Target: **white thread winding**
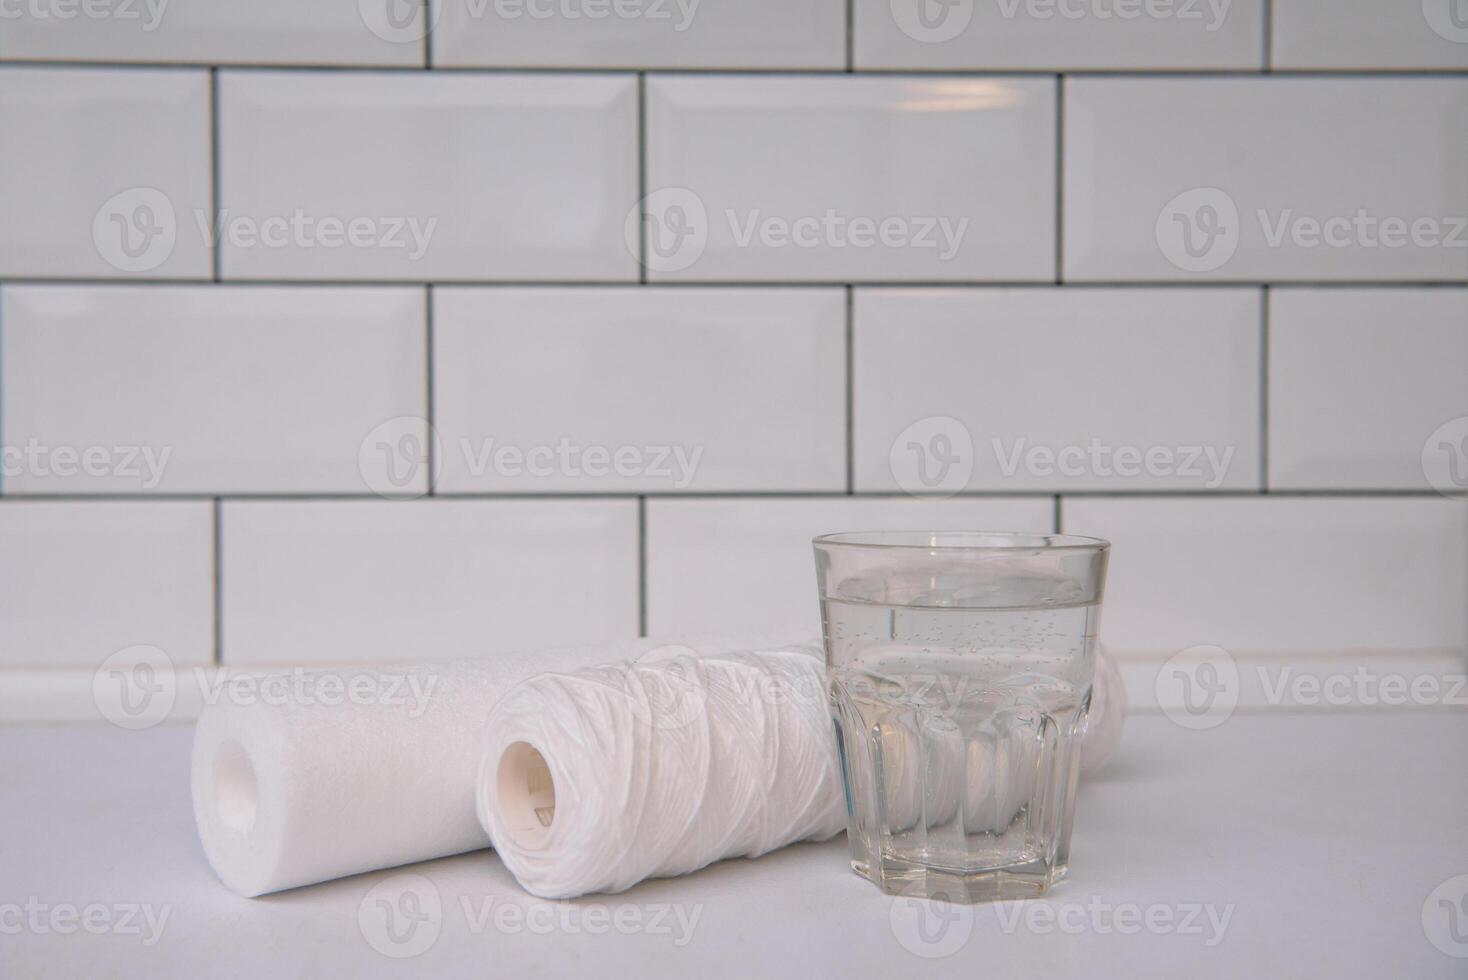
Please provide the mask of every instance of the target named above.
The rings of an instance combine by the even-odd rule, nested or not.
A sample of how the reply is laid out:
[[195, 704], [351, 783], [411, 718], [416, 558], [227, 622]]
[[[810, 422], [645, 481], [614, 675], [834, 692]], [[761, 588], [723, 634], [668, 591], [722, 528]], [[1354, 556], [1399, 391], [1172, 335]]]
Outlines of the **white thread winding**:
[[696, 658], [686, 655], [532, 678], [502, 697], [489, 718], [476, 795], [479, 816], [506, 865], [528, 891], [547, 899], [625, 890], [645, 878], [685, 874], [727, 857], [757, 856], [798, 840], [829, 838], [844, 828], [844, 805], [819, 647]]

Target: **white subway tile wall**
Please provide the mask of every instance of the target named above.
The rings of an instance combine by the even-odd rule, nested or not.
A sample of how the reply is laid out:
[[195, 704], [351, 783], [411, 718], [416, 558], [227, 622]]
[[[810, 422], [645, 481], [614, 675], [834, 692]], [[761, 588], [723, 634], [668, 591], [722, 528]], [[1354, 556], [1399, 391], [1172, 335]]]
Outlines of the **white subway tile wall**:
[[228, 71], [219, 74], [220, 250], [223, 276], [242, 279], [461, 280], [489, 279], [636, 280], [637, 256], [624, 245], [624, 224], [637, 199], [637, 81], [626, 75], [260, 72]]
[[227, 664], [307, 664], [485, 657], [509, 650], [559, 644], [575, 645], [636, 634], [638, 623], [638, 505], [634, 500], [536, 501], [525, 500], [313, 501], [226, 501], [221, 512], [221, 651]]
[[925, 0], [854, 0], [855, 64], [858, 69], [936, 70], [1034, 69], [1056, 71], [1120, 69], [1149, 70], [1260, 69], [1264, 55], [1261, 29], [1264, 0], [1180, 0], [1150, 5], [1156, 16], [1145, 13], [1142, 4], [1045, 0], [993, 0], [932, 4]]
[[303, 3], [298, 0], [123, 0], [110, 3], [84, 2], [47, 4], [35, 2], [7, 6], [4, 32], [0, 32], [0, 60], [77, 61], [130, 63], [147, 62], [212, 65], [229, 64], [323, 64], [422, 67], [422, 45], [401, 42], [414, 32], [410, 22], [392, 28], [387, 3]]
[[844, 491], [846, 482], [845, 425], [845, 291], [838, 288], [812, 289], [589, 288], [585, 289], [447, 287], [434, 291], [435, 421], [442, 448], [441, 492], [509, 492]]
[[1468, 17], [1458, 0], [1273, 0], [1275, 14], [1273, 40], [1274, 66], [1283, 69], [1468, 70]]
[[209, 664], [213, 658], [213, 505], [207, 500], [90, 502], [83, 505], [47, 500], [15, 500], [0, 507], [0, 668], [51, 667], [96, 667], [128, 646], [149, 645], [165, 651], [177, 664]]
[[647, 81], [647, 213], [643, 261], [653, 279], [705, 280], [848, 281], [1053, 280], [1054, 268], [1056, 93], [1055, 78], [983, 77], [932, 79], [801, 75], [797, 77], [655, 77]]
[[35, 705], [0, 696], [0, 718], [71, 712], [109, 656], [145, 645], [182, 667], [439, 658], [655, 634], [817, 621], [811, 535], [860, 528], [988, 528], [1097, 534], [1115, 541], [1103, 638], [1135, 668], [1210, 642], [1246, 656], [1415, 662], [1463, 654], [1468, 612], [1468, 27], [1451, 0], [1245, 0], [1160, 4], [786, 0], [589, 4], [513, 0], [185, 3], [19, 5], [0, 30], [0, 669]]
[[47, 286], [13, 286], [0, 291], [0, 439], [29, 457], [1, 486], [10, 494], [54, 493], [365, 493], [388, 483], [394, 457], [374, 452], [368, 435], [396, 418], [416, 417], [403, 435], [422, 439], [426, 425], [425, 305], [421, 290], [405, 288], [218, 286]]
[[1420, 78], [1256, 77], [1207, 78], [1077, 77], [1066, 82], [1064, 197], [1066, 278], [1081, 280], [1379, 281], [1464, 280], [1468, 270], [1468, 77]]
[[1272, 289], [1270, 293], [1270, 487], [1281, 489], [1431, 490], [1423, 454], [1439, 452], [1436, 442], [1452, 436], [1438, 430], [1468, 416], [1468, 289]]
[[1468, 582], [1462, 544], [1468, 532], [1468, 511], [1460, 502], [1438, 498], [1364, 497], [1310, 498], [1262, 497], [1207, 499], [1088, 498], [1063, 501], [1063, 526], [1082, 529], [1114, 541], [1102, 628], [1106, 641], [1124, 653], [1167, 654], [1198, 645], [1218, 645], [1236, 654], [1291, 655], [1461, 653], [1465, 638], [1464, 597]]
[[914, 438], [925, 447], [931, 418], [954, 420], [934, 430], [958, 439], [972, 475], [946, 491], [1179, 490], [1258, 489], [1260, 472], [1260, 298], [1254, 290], [1041, 288], [944, 290], [856, 289], [854, 316], [854, 474], [858, 491], [902, 490], [908, 473], [892, 459], [907, 453]]
[[544, 0], [429, 0], [434, 10], [433, 63], [435, 67], [616, 68], [675, 69], [843, 69], [845, 64], [845, 0], [623, 0], [615, 4], [548, 2]]
[[4, 141], [0, 157], [0, 277], [128, 277], [207, 279], [211, 270], [207, 238], [197, 232], [196, 218], [208, 219], [210, 200], [209, 72], [198, 70], [72, 68], [0, 66], [0, 128]]

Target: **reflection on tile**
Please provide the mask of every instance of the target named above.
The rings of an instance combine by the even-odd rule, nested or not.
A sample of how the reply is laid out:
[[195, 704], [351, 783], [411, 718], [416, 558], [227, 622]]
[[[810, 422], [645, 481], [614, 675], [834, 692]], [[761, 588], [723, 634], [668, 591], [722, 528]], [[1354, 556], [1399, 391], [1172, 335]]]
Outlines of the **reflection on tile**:
[[1037, 78], [908, 79], [842, 76], [838, 77], [653, 77], [647, 83], [648, 155], [644, 261], [651, 279], [817, 281], [1051, 279], [1054, 274], [1054, 80]]

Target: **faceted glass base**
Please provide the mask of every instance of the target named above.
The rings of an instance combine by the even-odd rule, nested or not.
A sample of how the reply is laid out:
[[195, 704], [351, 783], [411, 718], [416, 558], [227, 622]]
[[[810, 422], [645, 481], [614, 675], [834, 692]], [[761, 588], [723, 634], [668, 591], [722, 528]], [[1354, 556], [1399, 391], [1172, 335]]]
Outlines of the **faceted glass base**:
[[1047, 867], [1040, 861], [1021, 866], [963, 872], [932, 868], [888, 857], [875, 867], [857, 859], [852, 861], [853, 871], [875, 883], [885, 894], [915, 898], [926, 898], [959, 904], [1038, 898], [1065, 877], [1068, 870], [1066, 866]]

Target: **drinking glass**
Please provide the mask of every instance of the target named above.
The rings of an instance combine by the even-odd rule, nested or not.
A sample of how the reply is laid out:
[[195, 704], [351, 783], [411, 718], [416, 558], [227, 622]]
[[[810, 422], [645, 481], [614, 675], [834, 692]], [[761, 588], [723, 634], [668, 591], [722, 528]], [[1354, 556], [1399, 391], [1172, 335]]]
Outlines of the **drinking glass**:
[[1062, 878], [1067, 870], [1080, 751], [1091, 695], [1096, 634], [1109, 548], [1107, 541], [1074, 536], [979, 532], [862, 532], [825, 535], [814, 540], [831, 705], [840, 749], [852, 867], [887, 892], [967, 902], [1034, 897]]

